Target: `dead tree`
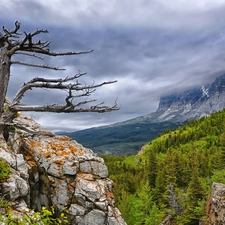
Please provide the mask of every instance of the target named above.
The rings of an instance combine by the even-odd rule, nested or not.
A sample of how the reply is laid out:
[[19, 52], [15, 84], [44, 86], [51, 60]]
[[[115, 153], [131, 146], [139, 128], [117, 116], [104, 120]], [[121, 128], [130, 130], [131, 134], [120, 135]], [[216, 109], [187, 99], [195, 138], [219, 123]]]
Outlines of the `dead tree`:
[[[43, 33], [48, 33], [48, 30], [39, 29], [31, 33], [19, 33], [20, 27], [20, 23], [16, 20], [14, 29], [12, 30], [6, 29], [3, 25], [3, 31], [0, 35], [0, 133], [1, 137], [5, 127], [10, 125], [18, 111], [54, 112], [60, 113], [91, 112], [96, 112], [101, 113], [119, 109], [116, 102], [113, 106], [106, 106], [103, 102], [99, 104], [94, 104], [95, 99], [78, 100], [91, 95], [97, 88], [107, 84], [115, 83], [117, 81], [109, 81], [97, 84], [85, 85], [79, 82], [78, 79], [86, 74], [80, 72], [74, 75], [59, 79], [48, 79], [37, 77], [32, 79], [21, 87], [8, 107], [4, 110], [4, 103], [6, 98], [6, 94], [10, 78], [10, 69], [13, 64], [56, 70], [64, 70], [58, 67], [52, 67], [48, 65], [34, 64], [18, 61], [13, 61], [12, 57], [17, 54], [21, 54], [30, 57], [34, 57], [38, 59], [43, 59], [42, 55], [53, 56], [62, 56], [86, 54], [93, 51], [75, 52], [54, 52], [50, 51], [50, 42], [46, 41], [33, 41], [33, 38]], [[21, 101], [25, 93], [34, 88], [57, 89], [67, 91], [64, 104], [52, 104], [36, 106], [22, 104]]]

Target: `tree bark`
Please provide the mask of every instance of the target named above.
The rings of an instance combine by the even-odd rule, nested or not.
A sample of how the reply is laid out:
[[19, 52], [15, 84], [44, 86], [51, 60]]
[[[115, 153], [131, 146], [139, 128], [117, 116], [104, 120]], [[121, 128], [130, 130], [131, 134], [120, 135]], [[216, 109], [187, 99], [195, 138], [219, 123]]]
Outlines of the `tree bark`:
[[0, 55], [0, 60], [1, 58], [0, 65], [0, 117], [1, 117], [4, 111], [4, 104], [6, 96], [8, 85], [10, 77], [10, 60], [11, 56], [8, 54], [7, 45], [7, 44], [1, 48]]

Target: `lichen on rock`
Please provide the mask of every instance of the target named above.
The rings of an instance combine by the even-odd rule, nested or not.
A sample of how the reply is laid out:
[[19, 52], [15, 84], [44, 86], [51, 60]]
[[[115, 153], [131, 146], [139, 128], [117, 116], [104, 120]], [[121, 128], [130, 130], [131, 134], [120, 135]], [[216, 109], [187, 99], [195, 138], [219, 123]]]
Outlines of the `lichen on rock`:
[[115, 206], [114, 197], [112, 191], [112, 182], [108, 177], [108, 171], [103, 159], [99, 157], [91, 150], [84, 147], [75, 141], [65, 136], [56, 136], [39, 125], [29, 117], [26, 117], [21, 114], [15, 119], [20, 123], [26, 124], [27, 128], [26, 131], [16, 130], [9, 133], [8, 142], [2, 143], [0, 150], [0, 157], [3, 158], [10, 164], [12, 171], [9, 178], [1, 182], [1, 193], [13, 205], [16, 210], [25, 212], [31, 209], [40, 211], [43, 206], [49, 208], [53, 205], [58, 214], [67, 208], [67, 214], [70, 224], [89, 225], [126, 225], [119, 211]]

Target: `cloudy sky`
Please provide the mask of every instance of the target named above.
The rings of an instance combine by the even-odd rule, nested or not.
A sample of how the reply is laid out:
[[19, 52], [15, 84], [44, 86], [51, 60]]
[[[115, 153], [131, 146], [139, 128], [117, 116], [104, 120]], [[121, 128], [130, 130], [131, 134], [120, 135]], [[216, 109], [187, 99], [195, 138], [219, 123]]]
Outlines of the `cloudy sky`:
[[[10, 84], [7, 95], [12, 99], [20, 86], [35, 76], [56, 78], [70, 76], [80, 71], [88, 73], [80, 80], [86, 84], [98, 83], [103, 81], [118, 80], [117, 83], [102, 87], [96, 90], [92, 97], [104, 102], [108, 105], [112, 105], [116, 98], [121, 110], [103, 114], [89, 113], [61, 114], [47, 113], [29, 113], [42, 125], [54, 131], [73, 131], [87, 128], [115, 123], [147, 114], [156, 110], [161, 96], [204, 85], [211, 82], [218, 76], [225, 72], [225, 0], [143, 0], [59, 0], [0, 0], [0, 24], [13, 30], [16, 19], [21, 23], [21, 31], [33, 32], [37, 29], [48, 29], [49, 33], [39, 38], [51, 41], [51, 51], [84, 51], [94, 49], [91, 54], [66, 57], [50, 58], [46, 57], [44, 63], [58, 67], [66, 68], [66, 71], [53, 71], [37, 68], [35, 69], [17, 65], [12, 67]], [[23, 101], [28, 104], [41, 104], [56, 103], [65, 96], [65, 92], [59, 91], [35, 90], [27, 93]]]

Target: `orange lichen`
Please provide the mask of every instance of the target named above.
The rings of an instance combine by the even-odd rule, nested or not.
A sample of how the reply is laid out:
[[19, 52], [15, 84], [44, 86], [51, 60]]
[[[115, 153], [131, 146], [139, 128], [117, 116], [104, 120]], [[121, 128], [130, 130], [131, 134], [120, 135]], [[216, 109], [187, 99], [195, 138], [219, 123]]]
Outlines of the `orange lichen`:
[[60, 141], [71, 141], [72, 139], [66, 136], [62, 136], [55, 138], [58, 139]]
[[28, 165], [31, 167], [36, 166], [36, 162], [34, 161], [27, 161]]
[[70, 154], [70, 152], [66, 151], [61, 151], [56, 153], [58, 154], [56, 155], [61, 156], [65, 156]]
[[[86, 177], [86, 173], [82, 172], [78, 172], [77, 176], [78, 174], [78, 178], [79, 177], [85, 178]], [[78, 181], [79, 181], [79, 180], [78, 179]]]
[[64, 145], [62, 145], [55, 143], [51, 143], [51, 148], [54, 150], [59, 151], [64, 149]]
[[114, 199], [114, 194], [111, 192], [107, 192], [106, 197], [107, 201], [109, 202], [113, 201], [111, 200]]
[[15, 140], [21, 142], [22, 138], [20, 137], [19, 137]]
[[51, 147], [50, 143], [49, 145], [48, 143], [46, 146], [46, 149], [50, 149]]
[[34, 159], [35, 157], [35, 156], [34, 152], [30, 149], [27, 150], [28, 155], [30, 155], [30, 157]]
[[41, 155], [44, 157], [48, 158], [53, 154], [51, 152], [46, 152]]
[[48, 179], [49, 177], [49, 181], [53, 183], [54, 181], [55, 183], [54, 178], [49, 176]]
[[25, 155], [24, 156], [25, 160], [28, 161], [32, 160], [31, 156]]
[[29, 145], [33, 148], [40, 147], [40, 142], [38, 142], [34, 140], [29, 140], [31, 141], [25, 141], [28, 142]]
[[79, 153], [80, 156], [84, 155], [84, 153], [85, 152], [81, 151]]
[[56, 164], [59, 165], [64, 165], [64, 161], [60, 160], [57, 160], [53, 162]]
[[37, 141], [36, 144], [38, 147], [41, 147], [41, 145], [39, 141]]
[[69, 149], [71, 152], [76, 152], [77, 151], [77, 147], [73, 146], [75, 145], [71, 145], [70, 144]]

